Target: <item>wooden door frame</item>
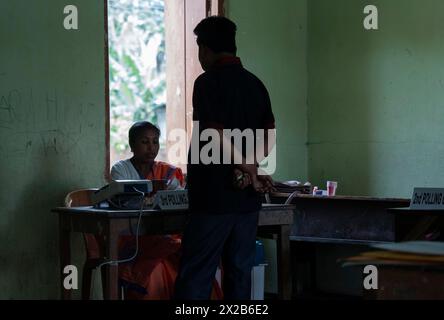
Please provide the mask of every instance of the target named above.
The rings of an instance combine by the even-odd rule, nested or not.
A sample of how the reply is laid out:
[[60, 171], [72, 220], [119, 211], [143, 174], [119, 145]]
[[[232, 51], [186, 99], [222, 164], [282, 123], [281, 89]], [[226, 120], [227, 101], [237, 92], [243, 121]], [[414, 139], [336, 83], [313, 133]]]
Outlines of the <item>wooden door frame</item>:
[[110, 170], [110, 98], [109, 81], [110, 83], [109, 74], [109, 39], [108, 34], [109, 30], [108, 25], [108, 0], [104, 0], [104, 56], [105, 78], [104, 92], [105, 96], [105, 160], [104, 177], [105, 181], [111, 181]]
[[[193, 31], [198, 22], [204, 18], [213, 15], [224, 15], [224, 0], [183, 0], [182, 5], [183, 15], [181, 23], [183, 27], [175, 39], [180, 39], [181, 45], [174, 48], [168, 48], [167, 42], [167, 57], [174, 57], [177, 52], [181, 52], [179, 60], [167, 60], [167, 132], [169, 132], [174, 129], [181, 129], [186, 131], [187, 135], [187, 147], [191, 138], [192, 126], [192, 93], [195, 80], [203, 71], [198, 60], [198, 50]], [[182, 164], [178, 166], [186, 173], [186, 165]], [[165, 0], [167, 5], [178, 0]], [[167, 143], [167, 153], [169, 147], [175, 142]], [[170, 27], [166, 22], [166, 33]], [[178, 23], [177, 19], [171, 23]], [[173, 38], [167, 35], [166, 38]]]

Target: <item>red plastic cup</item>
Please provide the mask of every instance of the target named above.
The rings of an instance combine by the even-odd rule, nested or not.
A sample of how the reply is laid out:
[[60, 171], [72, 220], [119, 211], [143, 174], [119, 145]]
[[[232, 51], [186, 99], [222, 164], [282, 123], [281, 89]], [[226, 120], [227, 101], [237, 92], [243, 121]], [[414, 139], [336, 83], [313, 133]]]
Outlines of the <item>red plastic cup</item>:
[[334, 181], [327, 181], [327, 188], [328, 196], [334, 196], [336, 195], [336, 191], [338, 183]]

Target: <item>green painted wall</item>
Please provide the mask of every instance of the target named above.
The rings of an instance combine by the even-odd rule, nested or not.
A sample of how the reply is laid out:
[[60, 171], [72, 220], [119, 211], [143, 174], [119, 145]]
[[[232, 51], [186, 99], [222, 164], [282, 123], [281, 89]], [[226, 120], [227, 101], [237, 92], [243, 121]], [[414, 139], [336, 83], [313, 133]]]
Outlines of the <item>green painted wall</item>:
[[[77, 0], [68, 2], [79, 7], [79, 31], [68, 31], [63, 28], [63, 10], [65, 3], [58, 0], [16, 0], [0, 2], [1, 17], [0, 22], [0, 168], [1, 191], [0, 196], [0, 299], [59, 298], [58, 225], [56, 214], [50, 212], [51, 208], [62, 205], [65, 194], [76, 188], [102, 185], [105, 166], [104, 47], [103, 1]], [[77, 249], [81, 248], [81, 239], [76, 236], [74, 243]], [[80, 266], [82, 256], [76, 255], [76, 265]]]
[[307, 178], [307, 150], [306, 146], [307, 136], [307, 63], [306, 59], [307, 25], [307, 0], [279, 0], [271, 2], [267, 0], [227, 0], [226, 5], [227, 16], [238, 25], [237, 41], [238, 45], [238, 55], [242, 58], [244, 66], [259, 77], [268, 88], [276, 120], [278, 136], [277, 151], [277, 171], [274, 179], [299, 179], [303, 181]]
[[339, 183], [339, 193], [360, 195], [409, 197], [414, 186], [442, 186], [443, 181], [440, 173], [444, 158], [444, 145], [440, 139], [444, 134], [444, 2], [440, 0], [412, 0], [370, 1], [379, 8], [379, 31], [365, 31], [363, 27], [363, 8], [370, 2], [358, 0], [309, 0], [308, 5], [308, 98], [309, 176], [314, 182], [323, 186], [328, 179], [337, 179]]
[[[439, 173], [444, 155], [444, 147], [440, 140], [444, 130], [442, 123], [444, 116], [444, 3], [440, 0], [411, 0], [371, 1], [379, 7], [380, 31], [364, 31], [362, 24], [365, 0], [279, 0], [270, 5], [270, 1], [228, 0], [226, 14], [238, 24], [238, 47], [245, 66], [261, 78], [270, 91], [278, 129], [277, 179], [308, 179], [322, 187], [327, 179], [339, 180], [339, 193], [381, 196], [409, 196], [414, 186], [439, 186], [441, 182]], [[61, 204], [66, 193], [76, 188], [102, 185], [105, 165], [103, 30], [103, 3], [99, 1], [77, 0], [71, 3], [79, 6], [80, 31], [63, 30], [63, 5], [57, 0], [16, 0], [1, 2], [0, 41], [0, 160], [1, 202], [0, 218], [0, 298], [58, 298], [58, 233], [57, 218], [49, 209]], [[81, 239], [76, 237], [76, 266], [82, 262]]]

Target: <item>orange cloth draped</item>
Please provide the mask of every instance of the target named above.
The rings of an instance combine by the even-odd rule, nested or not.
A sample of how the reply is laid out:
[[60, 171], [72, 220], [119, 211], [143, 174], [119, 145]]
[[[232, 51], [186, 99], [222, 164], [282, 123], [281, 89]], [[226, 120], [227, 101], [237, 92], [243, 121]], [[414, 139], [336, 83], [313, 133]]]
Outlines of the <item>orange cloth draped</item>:
[[[139, 252], [137, 257], [132, 262], [119, 264], [119, 279], [122, 285], [126, 287], [126, 299], [147, 300], [168, 300], [172, 298], [174, 293], [174, 286], [177, 275], [180, 257], [181, 235], [170, 235], [166, 236], [139, 236]], [[151, 180], [172, 179], [174, 176], [184, 186], [184, 177], [180, 168], [176, 168], [166, 163], [160, 162], [155, 162], [151, 173], [145, 178]], [[119, 236], [119, 251], [120, 259], [126, 259], [134, 254], [136, 247], [136, 240], [135, 236]], [[95, 258], [100, 257], [100, 247], [94, 236], [86, 235], [88, 254], [88, 258]], [[211, 298], [217, 300], [222, 299], [223, 295], [218, 282], [214, 280]]]

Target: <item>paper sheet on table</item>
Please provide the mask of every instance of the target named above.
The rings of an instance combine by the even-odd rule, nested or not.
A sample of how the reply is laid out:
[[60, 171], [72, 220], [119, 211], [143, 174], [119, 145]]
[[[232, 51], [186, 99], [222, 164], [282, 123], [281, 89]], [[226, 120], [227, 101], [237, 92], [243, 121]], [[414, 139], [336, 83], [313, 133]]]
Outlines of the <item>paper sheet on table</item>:
[[409, 242], [394, 243], [380, 244], [376, 244], [371, 246], [374, 248], [398, 252], [402, 252], [407, 253], [422, 255], [429, 255], [444, 256], [444, 242], [420, 241], [413, 241]]

